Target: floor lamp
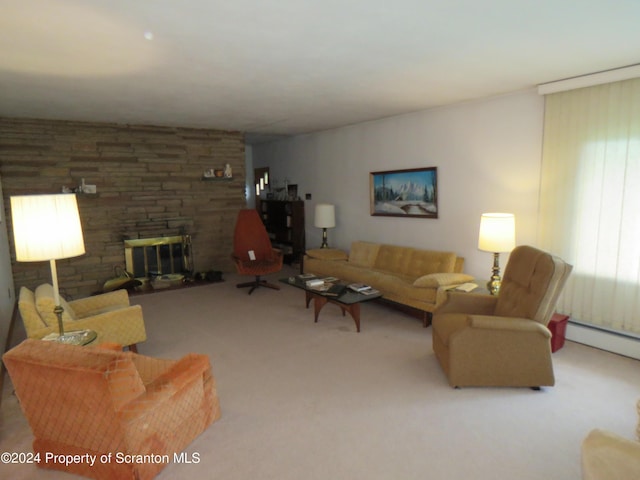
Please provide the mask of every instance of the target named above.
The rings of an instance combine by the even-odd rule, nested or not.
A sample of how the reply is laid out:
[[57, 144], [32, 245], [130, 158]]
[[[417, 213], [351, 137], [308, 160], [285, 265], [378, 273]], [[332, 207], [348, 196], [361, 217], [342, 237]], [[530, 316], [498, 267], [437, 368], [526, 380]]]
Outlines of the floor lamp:
[[323, 234], [321, 248], [328, 248], [327, 235], [327, 228], [335, 228], [335, 206], [330, 204], [317, 204], [315, 208], [315, 214], [314, 223], [315, 227], [323, 229]]
[[498, 295], [500, 290], [501, 282], [499, 263], [499, 253], [504, 252], [509, 252], [515, 248], [515, 219], [513, 214], [505, 213], [484, 213], [481, 217], [478, 246], [479, 250], [493, 253], [493, 262], [492, 275], [487, 285], [490, 295]]
[[85, 249], [76, 196], [75, 194], [52, 194], [48, 195], [10, 196], [16, 261], [27, 262], [49, 261], [50, 265], [55, 306], [54, 311], [57, 317], [59, 330], [59, 336], [56, 340], [66, 343], [84, 343], [77, 335], [71, 334], [65, 335], [62, 318], [63, 308], [60, 300], [56, 264], [56, 260], [78, 256], [85, 253]]

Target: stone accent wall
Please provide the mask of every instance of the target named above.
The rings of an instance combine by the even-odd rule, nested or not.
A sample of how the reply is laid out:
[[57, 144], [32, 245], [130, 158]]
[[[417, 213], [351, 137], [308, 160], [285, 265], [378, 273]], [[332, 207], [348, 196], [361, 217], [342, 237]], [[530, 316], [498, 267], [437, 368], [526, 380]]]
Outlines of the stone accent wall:
[[[29, 120], [0, 118], [0, 168], [5, 208], [3, 217], [7, 222], [16, 292], [24, 285], [32, 288], [45, 281], [51, 282], [48, 262], [15, 262], [9, 196], [44, 193], [60, 193], [63, 186], [77, 187], [84, 177], [86, 184], [97, 185], [97, 194], [78, 194], [78, 202], [84, 234], [86, 255], [57, 262], [60, 290], [72, 298], [82, 297], [101, 290], [103, 283], [114, 275], [114, 266], [124, 266], [123, 239], [188, 234], [192, 235], [192, 259], [195, 270], [199, 272], [213, 269], [227, 272], [234, 268], [230, 260], [235, 222], [238, 210], [245, 207], [245, 166], [244, 141], [242, 133], [211, 130], [59, 121]], [[233, 170], [233, 180], [203, 180], [204, 171], [211, 168], [223, 168], [228, 162]]]

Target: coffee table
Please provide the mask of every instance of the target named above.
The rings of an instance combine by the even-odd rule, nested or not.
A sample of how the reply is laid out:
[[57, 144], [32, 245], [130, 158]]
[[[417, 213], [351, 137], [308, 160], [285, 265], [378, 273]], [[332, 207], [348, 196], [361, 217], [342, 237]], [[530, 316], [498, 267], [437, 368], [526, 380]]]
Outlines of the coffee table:
[[[298, 276], [280, 279], [280, 282], [285, 283], [305, 291], [306, 308], [308, 308], [312, 299], [314, 303], [314, 322], [317, 323], [319, 314], [323, 307], [328, 303], [336, 305], [341, 308], [343, 317], [347, 311], [354, 320], [356, 326], [357, 332], [360, 332], [360, 304], [364, 302], [376, 299], [383, 296], [380, 292], [366, 295], [352, 291], [348, 289], [344, 293], [339, 296], [330, 296], [323, 292], [306, 287], [306, 282], [307, 278], [302, 279]], [[333, 283], [345, 284], [338, 281]]]

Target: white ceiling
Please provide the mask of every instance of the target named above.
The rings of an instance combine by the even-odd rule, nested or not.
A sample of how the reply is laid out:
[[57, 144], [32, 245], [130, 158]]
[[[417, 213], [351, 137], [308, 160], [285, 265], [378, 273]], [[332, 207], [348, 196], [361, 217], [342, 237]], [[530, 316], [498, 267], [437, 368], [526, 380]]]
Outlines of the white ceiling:
[[266, 135], [289, 135], [321, 130], [443, 105], [531, 88], [540, 83], [640, 63], [640, 0], [180, 0], [0, 0], [0, 116], [94, 121], [210, 128], [249, 132], [254, 139]]

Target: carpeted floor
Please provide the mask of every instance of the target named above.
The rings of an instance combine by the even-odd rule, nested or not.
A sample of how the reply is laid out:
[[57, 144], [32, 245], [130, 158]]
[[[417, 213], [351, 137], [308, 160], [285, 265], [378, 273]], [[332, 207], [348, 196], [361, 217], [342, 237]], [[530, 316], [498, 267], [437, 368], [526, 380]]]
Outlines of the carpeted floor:
[[[157, 478], [167, 479], [198, 478], [233, 480], [365, 479], [370, 480], [409, 479], [520, 479], [580, 479], [580, 443], [591, 428], [600, 427], [633, 439], [636, 420], [635, 403], [640, 397], [640, 362], [570, 342], [554, 355], [556, 386], [537, 392], [527, 389], [480, 388], [450, 389], [431, 349], [431, 328], [424, 329], [418, 319], [375, 302], [362, 305], [362, 332], [356, 334], [354, 322], [333, 305], [327, 305], [314, 325], [312, 309], [305, 309], [303, 292], [285, 284], [280, 291], [261, 289], [248, 296], [245, 289], [234, 288], [240, 277], [225, 274], [226, 282], [132, 297], [132, 302], [142, 304], [149, 339], [138, 347], [141, 354], [175, 359], [189, 352], [209, 353], [217, 381], [223, 417], [193, 442], [187, 450], [201, 455], [199, 464], [170, 464]], [[0, 434], [0, 451], [30, 451], [32, 436], [7, 380], [3, 394]], [[74, 478], [64, 473], [39, 470], [32, 465], [0, 465], [0, 477], [16, 479]]]

